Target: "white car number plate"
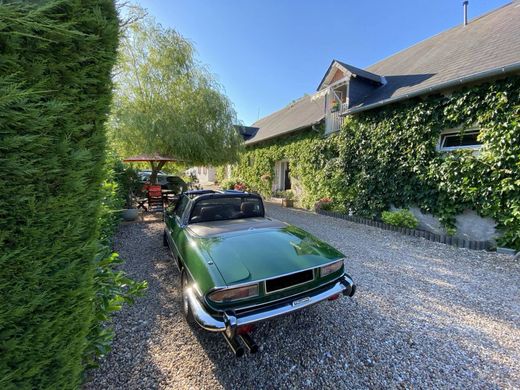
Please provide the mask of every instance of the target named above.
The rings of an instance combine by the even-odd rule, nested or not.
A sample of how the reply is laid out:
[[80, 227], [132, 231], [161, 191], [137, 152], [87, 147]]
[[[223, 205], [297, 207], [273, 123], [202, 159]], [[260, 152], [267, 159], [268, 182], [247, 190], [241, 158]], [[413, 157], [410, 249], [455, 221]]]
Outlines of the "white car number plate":
[[310, 297], [306, 297], [295, 301], [293, 301], [292, 305], [293, 307], [301, 305], [309, 301], [310, 299]]

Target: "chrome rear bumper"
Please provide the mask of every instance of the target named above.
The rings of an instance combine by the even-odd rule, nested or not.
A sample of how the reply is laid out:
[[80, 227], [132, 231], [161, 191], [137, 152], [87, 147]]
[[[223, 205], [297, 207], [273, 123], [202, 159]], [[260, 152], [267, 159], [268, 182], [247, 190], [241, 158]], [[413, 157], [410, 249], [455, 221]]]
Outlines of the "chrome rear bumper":
[[187, 291], [190, 307], [196, 321], [200, 326], [206, 330], [214, 332], [226, 332], [229, 337], [233, 337], [237, 327], [251, 324], [287, 314], [315, 304], [338, 294], [342, 294], [348, 296], [353, 296], [355, 291], [355, 286], [351, 278], [345, 274], [339, 280], [325, 288], [322, 288], [298, 295], [294, 299], [271, 305], [239, 314], [228, 312], [223, 313], [221, 317], [216, 317], [207, 312], [191, 288]]

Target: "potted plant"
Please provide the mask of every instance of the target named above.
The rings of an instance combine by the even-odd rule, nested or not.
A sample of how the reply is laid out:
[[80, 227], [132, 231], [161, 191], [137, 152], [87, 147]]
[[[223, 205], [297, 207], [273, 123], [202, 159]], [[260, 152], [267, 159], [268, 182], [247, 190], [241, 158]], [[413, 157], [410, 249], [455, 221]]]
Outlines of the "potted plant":
[[294, 192], [291, 190], [287, 190], [282, 193], [282, 206], [285, 207], [293, 207], [294, 205]]
[[331, 113], [333, 113], [339, 111], [340, 107], [340, 102], [336, 100], [335, 99], [332, 103], [331, 108]]
[[138, 209], [134, 206], [134, 202], [135, 194], [138, 192], [141, 185], [139, 178], [136, 171], [132, 168], [125, 168], [120, 174], [120, 180], [118, 184], [120, 192], [124, 198], [124, 208], [120, 216], [126, 221], [134, 221], [138, 216]]

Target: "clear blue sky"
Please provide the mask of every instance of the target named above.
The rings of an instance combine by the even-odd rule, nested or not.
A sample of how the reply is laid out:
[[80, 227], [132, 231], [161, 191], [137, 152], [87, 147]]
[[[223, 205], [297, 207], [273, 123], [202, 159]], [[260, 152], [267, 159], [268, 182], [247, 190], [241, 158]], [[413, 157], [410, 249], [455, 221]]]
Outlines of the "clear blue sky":
[[[281, 108], [306, 93], [313, 93], [333, 58], [362, 68], [370, 65], [409, 46], [462, 22], [462, 0], [342, 0], [249, 0], [135, 0], [140, 4], [163, 25], [173, 28], [194, 43], [200, 61], [206, 65], [222, 85], [234, 105], [240, 120], [246, 125]], [[473, 18], [509, 2], [508, 0], [469, 0], [469, 19]]]

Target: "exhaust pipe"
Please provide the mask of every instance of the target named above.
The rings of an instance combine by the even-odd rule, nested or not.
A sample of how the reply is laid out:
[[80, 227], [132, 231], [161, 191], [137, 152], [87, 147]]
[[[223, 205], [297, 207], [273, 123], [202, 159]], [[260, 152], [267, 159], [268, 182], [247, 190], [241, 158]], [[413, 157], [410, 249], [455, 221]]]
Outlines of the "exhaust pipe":
[[243, 356], [244, 354], [244, 350], [242, 346], [238, 342], [236, 337], [230, 338], [227, 336], [225, 332], [224, 331], [223, 335], [229, 346], [237, 358]]
[[240, 338], [246, 346], [248, 350], [251, 354], [257, 353], [259, 348], [258, 346], [254, 341], [249, 334], [245, 333], [244, 334], [240, 334]]

